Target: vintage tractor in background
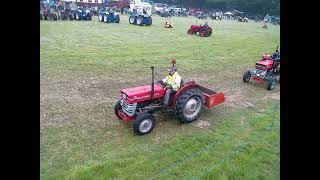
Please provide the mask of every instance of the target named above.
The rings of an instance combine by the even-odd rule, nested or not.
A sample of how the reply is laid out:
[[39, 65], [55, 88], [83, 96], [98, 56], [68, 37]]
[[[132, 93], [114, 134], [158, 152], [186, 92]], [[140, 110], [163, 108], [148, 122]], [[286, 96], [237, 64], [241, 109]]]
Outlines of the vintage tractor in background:
[[211, 36], [212, 32], [213, 31], [211, 27], [207, 26], [195, 25], [191, 25], [190, 29], [187, 32], [187, 34], [191, 35], [194, 34], [198, 34], [202, 37], [207, 37]]
[[79, 8], [77, 13], [75, 13], [75, 19], [79, 21], [82, 20], [87, 20], [91, 21], [92, 17], [92, 14], [88, 8]]
[[207, 14], [203, 13], [199, 13], [197, 17], [199, 19], [207, 19], [208, 18]]
[[44, 19], [44, 15], [43, 17], [44, 13], [44, 12], [42, 8], [40, 8], [40, 20], [43, 20]]
[[280, 82], [280, 53], [277, 46], [276, 50], [275, 51], [271, 56], [267, 53], [265, 53], [260, 61], [256, 62], [254, 70], [248, 70], [244, 73], [243, 77], [243, 81], [245, 82], [249, 82], [250, 78], [259, 83], [262, 83], [267, 82], [267, 89], [270, 90], [274, 89], [275, 86], [277, 82]]
[[[40, 15], [41, 13], [43, 18], [45, 20], [52, 20], [57, 21], [58, 17], [57, 15], [57, 11], [56, 9], [49, 6], [46, 6], [43, 10], [43, 15], [40, 11]], [[40, 17], [41, 19], [41, 14]]]
[[120, 17], [119, 13], [116, 12], [111, 10], [112, 11], [101, 11], [99, 12], [99, 16], [98, 18], [100, 22], [111, 23], [119, 23], [120, 21]]
[[120, 91], [121, 95], [120, 99], [115, 105], [114, 110], [116, 116], [124, 121], [133, 121], [133, 129], [136, 134], [141, 135], [147, 134], [151, 132], [155, 125], [155, 119], [152, 114], [158, 111], [163, 112], [173, 111], [177, 120], [183, 123], [189, 123], [195, 121], [200, 115], [204, 111], [205, 107], [211, 108], [224, 102], [225, 98], [223, 92], [215, 92], [200, 85], [193, 81], [183, 82], [182, 80], [180, 89], [175, 93], [171, 94], [169, 102], [169, 107], [164, 108], [163, 103], [165, 92], [163, 86], [159, 83], [154, 84], [154, 66], [151, 67], [152, 75], [151, 85], [147, 85], [124, 89]]
[[248, 18], [247, 17], [243, 17], [239, 16], [237, 18], [239, 23], [240, 22], [248, 22]]
[[152, 19], [151, 15], [142, 13], [134, 13], [129, 16], [129, 23], [131, 24], [135, 24], [141, 26], [144, 24], [148, 26], [152, 25]]
[[71, 22], [74, 18], [74, 14], [72, 13], [70, 8], [68, 7], [63, 6], [63, 9], [61, 11], [61, 19], [64, 20], [68, 20], [68, 18]]

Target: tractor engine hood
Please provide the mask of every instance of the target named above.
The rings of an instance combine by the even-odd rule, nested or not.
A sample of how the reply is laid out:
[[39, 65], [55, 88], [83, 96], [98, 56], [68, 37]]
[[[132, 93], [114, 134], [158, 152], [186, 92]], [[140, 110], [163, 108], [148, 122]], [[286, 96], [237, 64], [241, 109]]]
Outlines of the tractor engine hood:
[[[146, 101], [151, 99], [151, 85], [143, 85], [145, 86], [140, 86], [121, 90], [122, 99], [123, 99], [130, 103]], [[154, 99], [162, 97], [165, 93], [165, 91], [160, 84], [155, 84], [154, 87]]]
[[256, 68], [264, 70], [267, 70], [272, 68], [273, 60], [263, 60], [265, 61], [260, 61], [256, 63]]

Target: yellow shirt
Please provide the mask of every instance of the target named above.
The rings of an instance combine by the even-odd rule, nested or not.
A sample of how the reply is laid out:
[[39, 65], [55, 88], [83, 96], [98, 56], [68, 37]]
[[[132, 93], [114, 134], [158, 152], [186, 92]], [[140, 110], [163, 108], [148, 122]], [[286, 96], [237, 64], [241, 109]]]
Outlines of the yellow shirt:
[[170, 74], [163, 79], [162, 80], [162, 81], [170, 86], [172, 86], [172, 88], [176, 91], [180, 88], [181, 80], [181, 79], [180, 75], [176, 72], [172, 75], [170, 75]]

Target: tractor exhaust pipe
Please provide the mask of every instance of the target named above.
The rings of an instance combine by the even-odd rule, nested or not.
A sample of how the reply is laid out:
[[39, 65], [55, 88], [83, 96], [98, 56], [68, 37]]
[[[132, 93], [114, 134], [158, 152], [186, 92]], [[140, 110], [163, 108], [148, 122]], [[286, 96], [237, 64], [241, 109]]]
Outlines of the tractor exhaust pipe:
[[153, 100], [154, 96], [154, 66], [153, 66], [149, 68], [153, 69], [152, 70], [152, 76], [151, 89], [151, 100]]

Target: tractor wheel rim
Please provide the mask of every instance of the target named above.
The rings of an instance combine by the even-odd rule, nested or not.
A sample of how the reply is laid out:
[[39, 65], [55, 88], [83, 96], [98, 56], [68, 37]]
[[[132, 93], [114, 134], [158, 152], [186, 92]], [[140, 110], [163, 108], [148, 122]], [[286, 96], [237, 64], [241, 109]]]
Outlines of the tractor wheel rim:
[[152, 121], [150, 119], [146, 119], [142, 121], [139, 126], [139, 130], [144, 133], [149, 131], [151, 129], [152, 125]]
[[79, 15], [77, 13], [76, 15], [76, 19], [79, 19]]
[[99, 20], [102, 21], [102, 15], [99, 15]]
[[105, 17], [104, 20], [104, 22], [107, 22], [107, 17]]
[[191, 119], [193, 118], [200, 112], [201, 106], [200, 98], [198, 97], [193, 97], [191, 98], [187, 101], [187, 102], [185, 106], [184, 113], [186, 116], [186, 117]]
[[140, 24], [141, 23], [141, 19], [137, 19], [137, 24]]
[[129, 23], [133, 23], [134, 22], [134, 18], [131, 17], [129, 21], [131, 22]]

